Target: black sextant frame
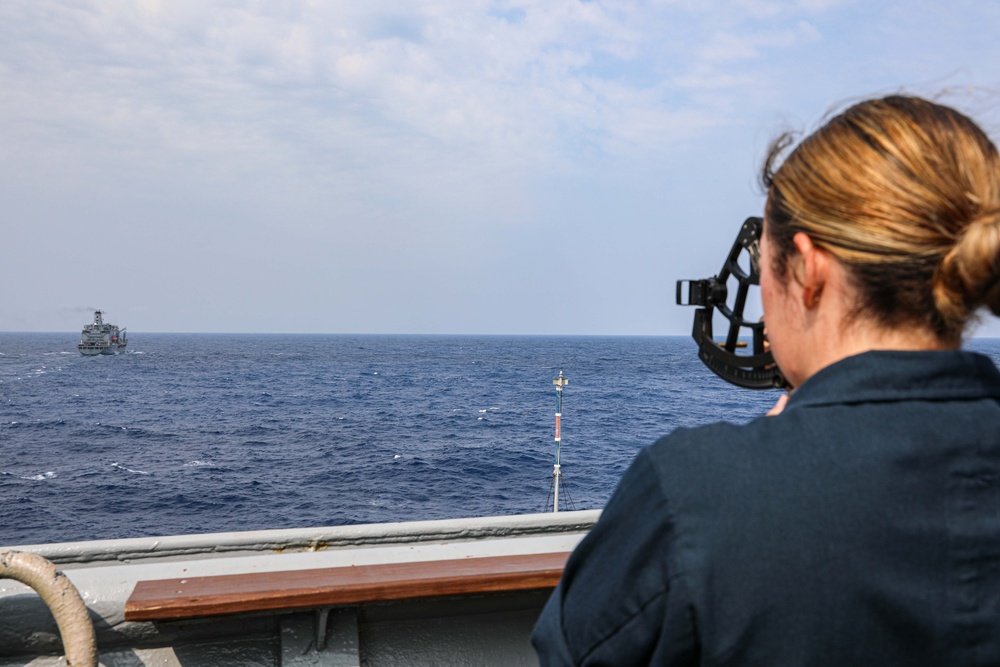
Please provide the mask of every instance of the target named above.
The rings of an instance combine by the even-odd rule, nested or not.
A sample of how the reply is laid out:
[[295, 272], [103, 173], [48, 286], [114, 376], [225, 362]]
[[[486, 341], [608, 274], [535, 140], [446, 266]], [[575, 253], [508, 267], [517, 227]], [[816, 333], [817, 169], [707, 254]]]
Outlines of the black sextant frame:
[[[787, 382], [776, 365], [772, 353], [765, 349], [764, 321], [749, 322], [743, 315], [750, 287], [759, 284], [759, 244], [763, 223], [760, 217], [750, 217], [744, 222], [721, 270], [715, 277], [699, 280], [677, 280], [676, 300], [678, 305], [700, 306], [695, 313], [692, 335], [699, 348], [699, 358], [719, 377], [737, 386], [753, 389], [769, 389], [787, 387]], [[716, 309], [730, 324], [724, 341], [716, 341], [713, 335], [713, 313]], [[747, 332], [751, 337], [750, 354], [736, 354], [741, 332]], [[737, 282], [737, 293], [731, 307], [727, 304], [728, 294], [727, 283], [731, 277]], [[749, 273], [737, 262], [744, 251], [749, 255]]]

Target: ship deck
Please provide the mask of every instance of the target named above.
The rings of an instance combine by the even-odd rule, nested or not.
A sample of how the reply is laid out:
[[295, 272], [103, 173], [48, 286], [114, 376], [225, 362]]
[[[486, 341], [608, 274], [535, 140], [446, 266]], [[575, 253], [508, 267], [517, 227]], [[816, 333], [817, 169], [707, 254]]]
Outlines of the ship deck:
[[[290, 530], [244, 532], [9, 547], [42, 555], [55, 563], [78, 588], [94, 619], [102, 664], [155, 666], [236, 664], [257, 665], [537, 665], [529, 640], [530, 631], [559, 574], [566, 557], [597, 519], [598, 511], [544, 514]], [[60, 646], [54, 620], [40, 599], [28, 587], [8, 579], [0, 582], [0, 665], [58, 665]]]

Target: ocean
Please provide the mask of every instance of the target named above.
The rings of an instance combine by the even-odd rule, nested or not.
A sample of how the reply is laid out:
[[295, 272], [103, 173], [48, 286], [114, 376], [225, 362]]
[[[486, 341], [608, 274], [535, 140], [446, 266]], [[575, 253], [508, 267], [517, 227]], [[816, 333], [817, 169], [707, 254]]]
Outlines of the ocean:
[[[717, 378], [697, 360], [695, 343], [687, 337], [133, 334], [123, 355], [84, 357], [76, 352], [77, 333], [0, 333], [0, 544], [8, 545], [210, 532], [320, 526], [530, 513], [550, 510], [556, 394], [552, 381], [561, 370], [570, 381], [563, 394], [560, 509], [602, 508], [637, 450], [674, 429], [722, 420], [743, 423], [769, 410], [779, 392], [738, 389]], [[1000, 360], [1000, 339], [976, 339], [969, 346]]]

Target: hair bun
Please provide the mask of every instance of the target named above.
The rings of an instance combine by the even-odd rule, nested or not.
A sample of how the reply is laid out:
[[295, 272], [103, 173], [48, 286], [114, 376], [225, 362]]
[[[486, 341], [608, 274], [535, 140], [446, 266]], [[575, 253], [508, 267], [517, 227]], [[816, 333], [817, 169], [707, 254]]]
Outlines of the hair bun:
[[955, 321], [968, 319], [979, 307], [986, 307], [994, 314], [1000, 316], [1000, 210], [995, 209], [982, 212], [965, 228], [950, 251], [944, 256], [934, 280], [934, 299], [939, 312], [946, 320]]

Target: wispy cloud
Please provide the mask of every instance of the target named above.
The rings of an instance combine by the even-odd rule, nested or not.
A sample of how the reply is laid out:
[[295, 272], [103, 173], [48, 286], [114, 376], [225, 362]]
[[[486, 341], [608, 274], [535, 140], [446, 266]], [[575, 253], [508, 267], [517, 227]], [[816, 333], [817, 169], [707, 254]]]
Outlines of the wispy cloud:
[[[9, 93], [5, 114], [39, 134], [54, 133], [50, 162], [61, 162], [70, 147], [90, 140], [128, 160], [151, 165], [229, 155], [238, 164], [253, 156], [300, 160], [312, 170], [317, 153], [327, 150], [327, 169], [343, 165], [354, 174], [365, 161], [383, 162], [377, 148], [388, 150], [403, 141], [408, 153], [422, 153], [436, 146], [472, 153], [483, 151], [512, 166], [576, 159], [579, 144], [617, 151], [633, 142], [636, 116], [675, 130], [646, 138], [656, 141], [690, 137], [700, 124], [678, 123], [678, 110], [663, 104], [663, 85], [696, 77], [705, 65], [759, 58], [762, 49], [792, 48], [819, 34], [806, 23], [749, 34], [724, 30], [707, 36], [700, 46], [696, 34], [686, 35], [691, 44], [661, 44], [645, 24], [649, 12], [566, 0], [548, 3], [425, 2], [408, 4], [403, 12], [381, 3], [284, 3], [278, 11], [260, 12], [233, 3], [21, 3], [5, 10], [4, 82]], [[677, 15], [654, 16], [655, 22], [688, 21], [681, 9]], [[716, 88], [739, 84], [741, 76], [716, 78]], [[673, 66], [657, 62], [661, 57], [680, 60]], [[130, 155], [129, 146], [144, 147]]]

